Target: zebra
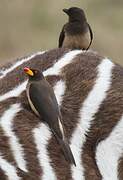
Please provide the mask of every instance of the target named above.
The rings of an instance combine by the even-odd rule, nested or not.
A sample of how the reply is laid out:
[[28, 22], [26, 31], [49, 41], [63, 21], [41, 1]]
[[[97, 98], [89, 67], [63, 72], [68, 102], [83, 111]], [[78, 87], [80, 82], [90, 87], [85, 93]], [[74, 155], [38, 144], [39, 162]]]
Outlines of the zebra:
[[[123, 95], [123, 68], [107, 58], [102, 56], [96, 52], [91, 50], [86, 51], [78, 50], [69, 51], [69, 49], [59, 48], [42, 52], [40, 51], [26, 57], [15, 60], [0, 67], [0, 180], [84, 180], [123, 180]], [[66, 129], [65, 134], [67, 138], [76, 162], [76, 167], [67, 162], [52, 134], [47, 126], [39, 120], [31, 110], [29, 106], [25, 91], [27, 80], [23, 72], [24, 66], [41, 69], [45, 77], [53, 87], [63, 118], [63, 123]]]

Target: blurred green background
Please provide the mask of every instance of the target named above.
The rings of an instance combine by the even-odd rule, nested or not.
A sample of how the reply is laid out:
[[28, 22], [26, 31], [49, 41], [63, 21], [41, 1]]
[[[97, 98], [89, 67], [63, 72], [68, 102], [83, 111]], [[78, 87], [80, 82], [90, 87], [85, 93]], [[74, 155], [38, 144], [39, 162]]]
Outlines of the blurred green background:
[[9, 61], [29, 54], [41, 50], [46, 50], [55, 48], [58, 44], [58, 40], [59, 34], [63, 25], [68, 19], [66, 15], [62, 11], [62, 9], [74, 6], [80, 7], [84, 9], [88, 20], [92, 28], [94, 35], [94, 39], [93, 43], [92, 48], [99, 52], [99, 53], [108, 57], [114, 61], [123, 64], [123, 49], [122, 51], [123, 43], [123, 0], [76, 0], [21, 0], [0, 0], [0, 63], [4, 63], [5, 61]]

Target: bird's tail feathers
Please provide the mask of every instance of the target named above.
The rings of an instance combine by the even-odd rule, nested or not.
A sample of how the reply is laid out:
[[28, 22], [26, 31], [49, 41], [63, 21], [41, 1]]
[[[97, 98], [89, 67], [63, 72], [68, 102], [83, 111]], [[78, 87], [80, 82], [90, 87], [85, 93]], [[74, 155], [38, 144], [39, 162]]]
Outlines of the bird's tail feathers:
[[65, 138], [63, 139], [59, 138], [57, 134], [55, 133], [53, 133], [59, 145], [60, 145], [62, 150], [64, 154], [64, 156], [67, 162], [68, 161], [70, 163], [75, 165], [76, 166], [75, 160], [69, 145], [66, 139]]

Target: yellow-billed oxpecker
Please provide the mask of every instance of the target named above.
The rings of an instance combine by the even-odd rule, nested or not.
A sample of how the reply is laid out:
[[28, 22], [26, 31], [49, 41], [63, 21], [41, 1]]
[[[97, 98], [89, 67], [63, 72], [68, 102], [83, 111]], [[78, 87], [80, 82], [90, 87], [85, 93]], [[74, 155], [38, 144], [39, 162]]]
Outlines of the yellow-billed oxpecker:
[[54, 93], [53, 89], [43, 75], [44, 74], [40, 71], [35, 69], [31, 69], [26, 67], [25, 66], [24, 71], [29, 77], [29, 81], [28, 81], [26, 90], [29, 103], [31, 107], [35, 114], [39, 116], [39, 118], [42, 117], [44, 123], [46, 123], [49, 127], [51, 131], [55, 137], [61, 148], [64, 154], [66, 160], [70, 163], [76, 165], [73, 155], [66, 139], [64, 134], [64, 130], [63, 126], [62, 119], [59, 107]]
[[69, 17], [69, 21], [63, 27], [59, 37], [59, 48], [61, 47], [65, 47], [71, 49], [77, 49], [88, 50], [92, 42], [93, 38], [93, 34], [90, 26], [87, 21], [84, 11], [81, 9], [76, 7], [72, 7], [68, 9], [63, 9], [63, 10]]

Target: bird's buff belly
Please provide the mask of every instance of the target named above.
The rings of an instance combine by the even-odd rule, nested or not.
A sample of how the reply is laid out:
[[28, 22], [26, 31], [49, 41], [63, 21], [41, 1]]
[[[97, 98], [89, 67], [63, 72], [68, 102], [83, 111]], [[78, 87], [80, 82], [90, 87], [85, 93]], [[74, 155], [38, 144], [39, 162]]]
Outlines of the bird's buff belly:
[[85, 49], [89, 46], [90, 40], [90, 34], [88, 33], [84, 34], [86, 35], [81, 35], [71, 36], [69, 35], [65, 36], [64, 42], [63, 43], [63, 47], [68, 47], [72, 49], [73, 48]]

